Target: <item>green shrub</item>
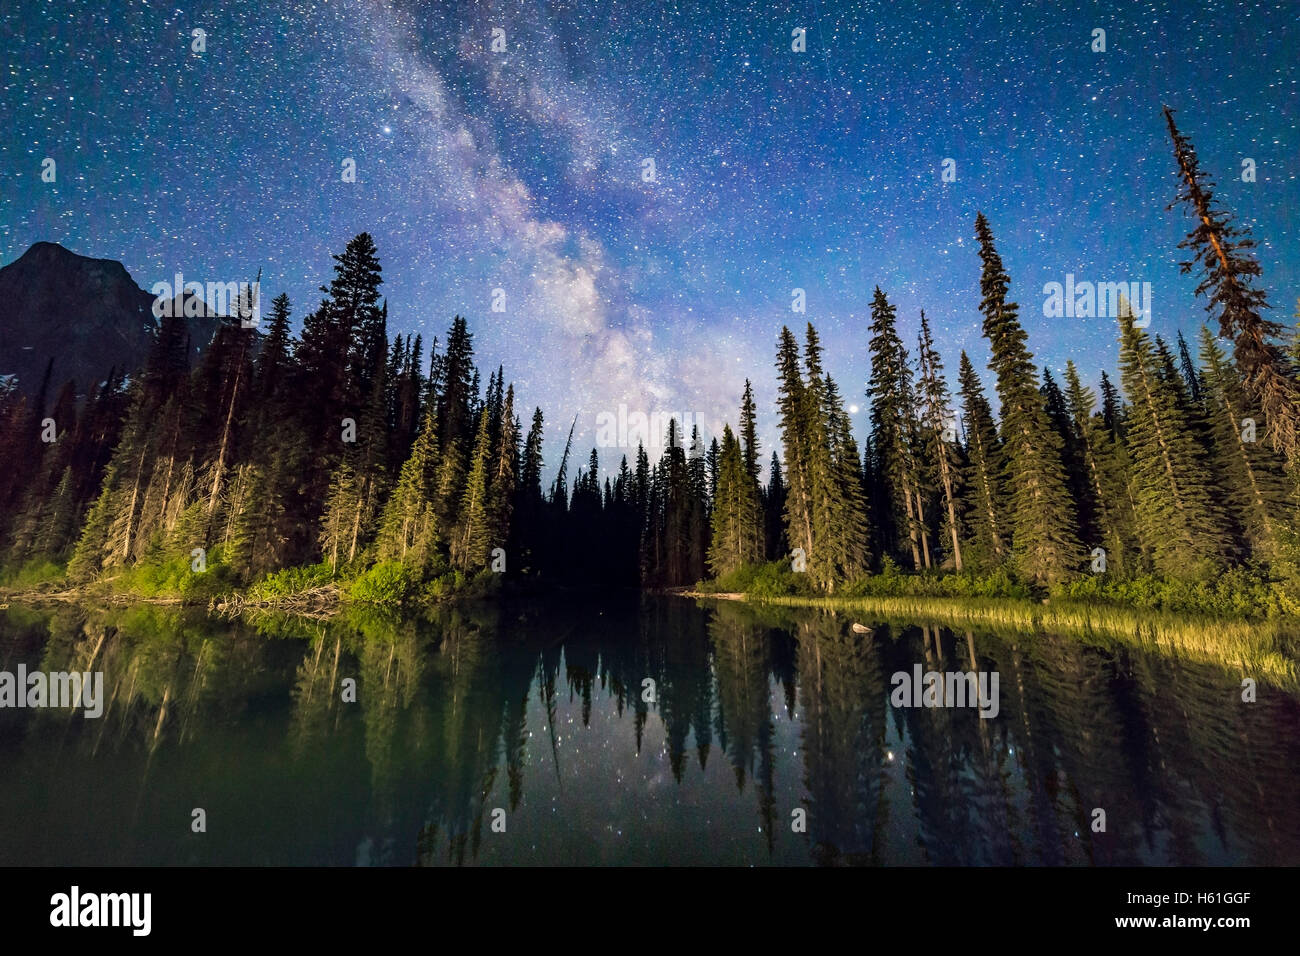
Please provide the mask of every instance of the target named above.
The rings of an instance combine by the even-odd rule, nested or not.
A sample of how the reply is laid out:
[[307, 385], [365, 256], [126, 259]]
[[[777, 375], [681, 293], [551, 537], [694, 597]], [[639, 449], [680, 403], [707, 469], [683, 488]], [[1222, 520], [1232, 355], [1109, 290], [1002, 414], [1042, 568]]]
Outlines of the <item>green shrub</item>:
[[33, 588], [43, 584], [61, 583], [66, 573], [66, 566], [46, 559], [32, 559], [22, 564], [0, 570], [0, 585], [18, 589]]
[[1205, 580], [1185, 580], [1156, 575], [1144, 575], [1128, 578], [1094, 575], [1083, 577], [1057, 587], [1052, 594], [1063, 599], [1091, 603], [1122, 605], [1146, 610], [1209, 614], [1239, 617], [1272, 617], [1290, 613], [1286, 581], [1274, 581], [1263, 568], [1239, 567]]
[[720, 577], [703, 581], [697, 583], [696, 590], [705, 593], [746, 593], [750, 591], [755, 577], [763, 565], [746, 564]]
[[270, 574], [249, 588], [247, 594], [251, 600], [262, 601], [295, 595], [329, 584], [335, 578], [329, 563], [323, 562], [315, 565], [287, 568]]
[[944, 597], [1028, 599], [1034, 597], [1031, 588], [1019, 580], [1007, 569], [1002, 567], [982, 574], [973, 571], [951, 572], [927, 571], [919, 573], [904, 573], [891, 558], [885, 556], [879, 573], [851, 582], [836, 593], [846, 597]]
[[410, 568], [398, 561], [384, 561], [378, 563], [355, 580], [350, 588], [349, 597], [354, 601], [386, 606], [400, 606], [412, 596], [415, 588], [415, 579]]
[[814, 594], [814, 588], [807, 573], [793, 571], [789, 559], [779, 559], [769, 563], [756, 566], [746, 593], [755, 598], [809, 595]]
[[230, 567], [225, 563], [222, 549], [218, 547], [206, 552], [204, 559], [205, 570], [198, 572], [193, 569], [193, 558], [188, 554], [165, 555], [160, 551], [131, 566], [107, 575], [107, 583], [114, 591], [127, 593], [146, 598], [178, 598], [191, 603], [200, 603], [230, 590], [234, 584], [234, 576]]

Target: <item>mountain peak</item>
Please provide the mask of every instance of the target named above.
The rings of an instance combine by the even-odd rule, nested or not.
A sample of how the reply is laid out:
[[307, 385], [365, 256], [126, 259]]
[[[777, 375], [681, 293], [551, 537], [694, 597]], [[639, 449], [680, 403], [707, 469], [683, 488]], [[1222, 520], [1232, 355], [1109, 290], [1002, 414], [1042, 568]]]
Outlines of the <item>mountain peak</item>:
[[35, 243], [15, 261], [0, 268], [0, 376], [16, 375], [20, 389], [33, 396], [40, 386], [47, 364], [53, 362], [47, 401], [67, 379], [74, 379], [81, 394], [95, 387], [114, 368], [131, 371], [145, 363], [154, 339], [156, 324], [151, 312], [152, 296], [137, 286], [121, 262], [91, 258], [74, 253], [58, 243], [44, 241]]

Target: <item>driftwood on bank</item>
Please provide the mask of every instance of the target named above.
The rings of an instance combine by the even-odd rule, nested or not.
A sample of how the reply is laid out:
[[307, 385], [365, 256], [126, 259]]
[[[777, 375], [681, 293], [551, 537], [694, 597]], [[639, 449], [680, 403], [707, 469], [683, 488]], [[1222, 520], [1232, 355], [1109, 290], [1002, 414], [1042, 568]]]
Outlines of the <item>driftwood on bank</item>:
[[296, 593], [265, 599], [255, 599], [239, 593], [233, 593], [212, 599], [209, 605], [209, 611], [227, 615], [234, 615], [249, 610], [276, 610], [289, 612], [299, 616], [322, 619], [330, 617], [337, 612], [341, 599], [341, 591], [332, 583]]

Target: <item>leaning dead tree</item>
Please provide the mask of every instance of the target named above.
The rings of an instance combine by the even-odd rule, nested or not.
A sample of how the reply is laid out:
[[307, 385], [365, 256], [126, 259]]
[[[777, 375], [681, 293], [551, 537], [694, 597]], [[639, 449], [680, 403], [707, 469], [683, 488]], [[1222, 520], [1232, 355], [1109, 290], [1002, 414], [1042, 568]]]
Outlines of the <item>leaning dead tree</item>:
[[1294, 464], [1300, 459], [1300, 387], [1293, 367], [1278, 342], [1284, 326], [1264, 318], [1261, 312], [1269, 307], [1265, 292], [1253, 286], [1262, 271], [1251, 250], [1256, 246], [1247, 229], [1234, 227], [1231, 215], [1216, 202], [1213, 193], [1215, 185], [1201, 169], [1192, 142], [1177, 130], [1170, 107], [1163, 110], [1174, 147], [1181, 188], [1168, 209], [1185, 202], [1196, 220], [1196, 227], [1178, 247], [1192, 250], [1193, 260], [1180, 264], [1184, 275], [1199, 265], [1204, 274], [1195, 294], [1208, 294], [1207, 311], [1218, 319], [1220, 336], [1234, 343], [1234, 356], [1244, 380], [1248, 396], [1265, 420], [1267, 441]]

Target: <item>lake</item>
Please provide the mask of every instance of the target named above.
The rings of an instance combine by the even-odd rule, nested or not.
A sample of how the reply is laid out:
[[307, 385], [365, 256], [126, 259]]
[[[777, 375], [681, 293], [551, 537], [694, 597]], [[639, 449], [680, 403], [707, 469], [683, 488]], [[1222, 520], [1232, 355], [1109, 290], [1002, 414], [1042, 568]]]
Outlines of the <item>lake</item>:
[[[1121, 642], [864, 620], [872, 632], [856, 633], [852, 618], [819, 611], [666, 597], [576, 595], [443, 610], [425, 620], [352, 609], [326, 622], [265, 613], [232, 620], [161, 605], [0, 609], [0, 672], [103, 672], [102, 716], [90, 718], [77, 709], [0, 707], [0, 865], [953, 865], [1300, 864], [1300, 697], [1261, 678], [1254, 703], [1242, 702], [1241, 670], [1191, 662]], [[899, 684], [927, 672], [996, 675], [979, 700], [997, 707], [941, 706], [896, 706]], [[954, 705], [952, 684], [937, 690]]]

